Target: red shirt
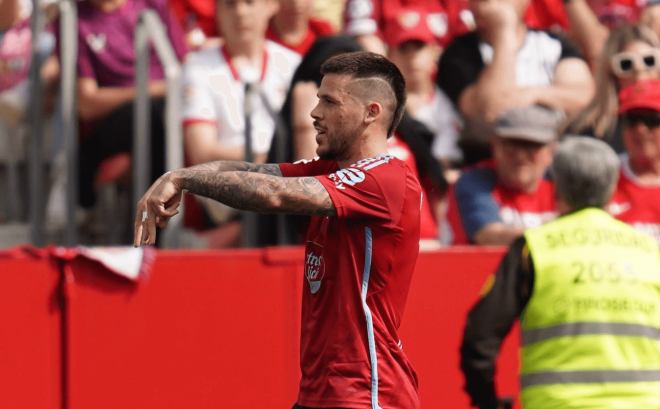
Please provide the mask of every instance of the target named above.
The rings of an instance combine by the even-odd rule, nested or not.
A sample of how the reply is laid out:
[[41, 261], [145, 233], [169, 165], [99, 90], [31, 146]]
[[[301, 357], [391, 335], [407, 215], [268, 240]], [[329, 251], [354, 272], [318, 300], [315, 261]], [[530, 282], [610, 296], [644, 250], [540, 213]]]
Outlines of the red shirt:
[[491, 223], [499, 222], [509, 226], [528, 228], [537, 227], [556, 218], [556, 208], [554, 184], [547, 180], [542, 180], [534, 193], [528, 193], [510, 189], [498, 183], [495, 168], [494, 161], [488, 160], [480, 164], [475, 168], [464, 173], [450, 190], [449, 201], [445, 224], [441, 227], [442, 243], [448, 245], [463, 245], [472, 244], [474, 237], [482, 228]]
[[318, 38], [325, 36], [330, 36], [334, 34], [334, 30], [330, 23], [320, 19], [314, 18], [310, 18], [307, 33], [301, 42], [297, 44], [290, 44], [281, 39], [275, 31], [271, 23], [268, 28], [266, 34], [266, 38], [275, 42], [296, 52], [302, 56], [304, 56]]
[[284, 177], [315, 176], [326, 188], [337, 210], [337, 217], [312, 217], [307, 237], [302, 304], [301, 351], [300, 357], [302, 376], [297, 404], [309, 407], [327, 407], [401, 409], [419, 409], [417, 376], [402, 348], [398, 333], [419, 249], [419, 211], [422, 192], [414, 173], [406, 164], [390, 155], [384, 155], [374, 158], [361, 160], [347, 168], [340, 170], [336, 161], [316, 160], [280, 165]]
[[[437, 223], [432, 211], [429, 195], [425, 193], [421, 203], [420, 216], [420, 239], [438, 239], [438, 232]], [[401, 140], [396, 133], [388, 139], [388, 152], [400, 160], [406, 163], [413, 172], [419, 181], [419, 174], [417, 170], [417, 164], [414, 155], [406, 143]]]
[[660, 243], [660, 184], [653, 186], [641, 185], [636, 177], [630, 168], [628, 155], [625, 154], [621, 156], [621, 168], [620, 175], [617, 187], [609, 206], [609, 211], [615, 218], [633, 226], [635, 229], [652, 236]]
[[176, 17], [180, 25], [186, 33], [195, 27], [199, 27], [207, 37], [216, 37], [219, 35], [218, 30], [218, 25], [216, 21], [216, 2], [212, 0], [170, 0], [170, 6]]

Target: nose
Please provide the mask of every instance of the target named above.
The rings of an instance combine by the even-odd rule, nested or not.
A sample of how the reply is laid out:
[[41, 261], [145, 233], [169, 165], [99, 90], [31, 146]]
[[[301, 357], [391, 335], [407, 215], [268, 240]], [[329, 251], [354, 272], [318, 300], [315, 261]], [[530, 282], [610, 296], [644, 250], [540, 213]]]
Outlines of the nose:
[[318, 102], [314, 109], [310, 112], [311, 117], [316, 120], [321, 119], [322, 117], [320, 107], [319, 109], [320, 104]]

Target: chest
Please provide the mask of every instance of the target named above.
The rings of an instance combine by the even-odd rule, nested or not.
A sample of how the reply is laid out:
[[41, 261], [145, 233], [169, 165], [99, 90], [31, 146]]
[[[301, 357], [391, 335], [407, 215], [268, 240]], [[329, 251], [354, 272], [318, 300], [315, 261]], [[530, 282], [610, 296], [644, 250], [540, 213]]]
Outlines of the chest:
[[553, 193], [543, 185], [535, 194], [531, 195], [512, 194], [512, 193], [496, 189], [493, 193], [493, 197], [499, 206], [499, 216], [501, 221], [506, 225], [523, 228], [535, 228], [555, 219], [557, 215], [555, 202]]

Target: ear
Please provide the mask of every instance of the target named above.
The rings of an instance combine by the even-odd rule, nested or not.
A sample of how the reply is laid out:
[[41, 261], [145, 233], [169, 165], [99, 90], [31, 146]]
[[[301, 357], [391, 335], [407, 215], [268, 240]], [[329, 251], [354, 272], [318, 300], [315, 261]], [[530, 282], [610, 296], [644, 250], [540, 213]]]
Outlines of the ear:
[[376, 102], [369, 102], [366, 107], [366, 114], [364, 122], [367, 124], [373, 123], [379, 120], [383, 115], [383, 109], [380, 103]]

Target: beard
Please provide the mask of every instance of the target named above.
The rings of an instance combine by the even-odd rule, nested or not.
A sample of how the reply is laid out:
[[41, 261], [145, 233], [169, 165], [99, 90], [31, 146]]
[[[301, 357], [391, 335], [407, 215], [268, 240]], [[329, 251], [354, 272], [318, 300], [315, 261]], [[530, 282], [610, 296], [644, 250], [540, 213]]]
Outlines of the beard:
[[317, 153], [320, 159], [327, 160], [334, 160], [338, 161], [348, 159], [350, 152], [351, 141], [355, 139], [351, 136], [346, 134], [335, 135], [331, 135], [326, 131], [325, 137], [327, 145], [324, 147], [319, 146]]

